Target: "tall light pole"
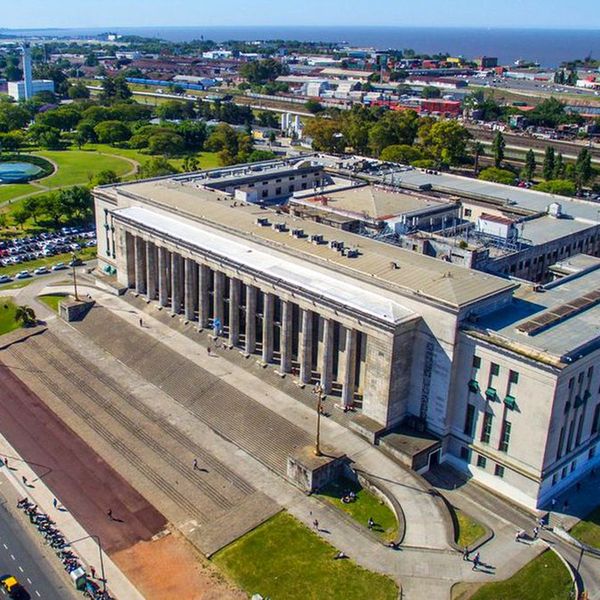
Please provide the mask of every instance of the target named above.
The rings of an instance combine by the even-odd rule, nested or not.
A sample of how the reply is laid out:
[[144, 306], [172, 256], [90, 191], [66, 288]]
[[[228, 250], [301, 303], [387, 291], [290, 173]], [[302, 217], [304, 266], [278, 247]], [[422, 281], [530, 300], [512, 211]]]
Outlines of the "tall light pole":
[[317, 384], [313, 391], [317, 396], [317, 418], [316, 437], [314, 453], [317, 456], [323, 456], [320, 448], [320, 430], [322, 407], [323, 395], [324, 391], [321, 384]]
[[77, 256], [74, 251], [72, 254], [72, 269], [73, 279], [74, 291], [75, 301], [79, 301], [77, 286], [76, 270], [76, 266]]
[[103, 556], [103, 552], [100, 537], [94, 534], [91, 534], [66, 543], [69, 545], [73, 545], [78, 542], [88, 539], [93, 539], [97, 542], [99, 549], [100, 565], [103, 587], [103, 593], [107, 592], [106, 591], [106, 578], [105, 574]]

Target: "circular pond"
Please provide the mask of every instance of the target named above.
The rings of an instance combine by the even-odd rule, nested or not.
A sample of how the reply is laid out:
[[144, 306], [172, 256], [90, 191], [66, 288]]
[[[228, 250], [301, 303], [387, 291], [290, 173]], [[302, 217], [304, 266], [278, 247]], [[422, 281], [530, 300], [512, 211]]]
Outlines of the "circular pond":
[[10, 161], [6, 162], [0, 162], [0, 183], [16, 183], [33, 179], [40, 175], [43, 171], [42, 168], [32, 163], [19, 161]]

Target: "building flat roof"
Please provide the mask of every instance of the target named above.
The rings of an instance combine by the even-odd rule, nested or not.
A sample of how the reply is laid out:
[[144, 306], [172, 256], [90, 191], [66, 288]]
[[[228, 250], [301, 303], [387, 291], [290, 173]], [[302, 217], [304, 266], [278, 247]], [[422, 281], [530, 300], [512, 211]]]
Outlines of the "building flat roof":
[[[588, 308], [566, 315], [564, 319], [552, 322], [552, 311], [572, 302], [576, 304], [579, 299], [586, 295], [600, 290], [600, 271], [599, 269], [565, 278], [544, 287], [542, 291], [536, 291], [530, 287], [521, 287], [515, 294], [510, 309], [505, 308], [483, 318], [473, 328], [508, 341], [522, 349], [553, 356], [560, 361], [569, 362], [600, 343], [600, 304], [590, 304]], [[518, 330], [526, 323], [535, 319], [540, 322], [548, 321], [549, 325], [530, 335]]]
[[[319, 208], [324, 205], [331, 209], [342, 211], [346, 214], [353, 213], [356, 217], [365, 216], [378, 220], [384, 220], [396, 216], [411, 213], [432, 207], [448, 206], [448, 202], [414, 194], [404, 193], [387, 189], [373, 185], [366, 185], [335, 191], [328, 192], [303, 199]], [[321, 198], [326, 198], [326, 204], [322, 202]]]
[[437, 174], [429, 174], [417, 169], [400, 171], [393, 176], [396, 184], [407, 184], [416, 186], [431, 185], [434, 190], [449, 192], [457, 195], [468, 194], [483, 196], [507, 209], [518, 207], [534, 213], [545, 213], [549, 204], [557, 202], [561, 205], [563, 213], [569, 217], [587, 221], [591, 224], [600, 223], [600, 205], [584, 200], [540, 192], [532, 190], [443, 173]]
[[[342, 272], [399, 294], [417, 295], [454, 308], [461, 308], [492, 296], [510, 292], [517, 286], [508, 280], [468, 269], [437, 259], [422, 255], [368, 238], [311, 221], [264, 209], [256, 205], [234, 202], [231, 198], [221, 199], [219, 192], [204, 188], [191, 186], [175, 179], [157, 179], [103, 188], [102, 193], [131, 194], [151, 211], [151, 206], [172, 212], [182, 218], [190, 218], [222, 231], [288, 254], [285, 260], [296, 257], [333, 271]], [[322, 235], [325, 242], [338, 241], [346, 247], [358, 250], [359, 254], [355, 259], [344, 256], [326, 243], [318, 245], [309, 241], [311, 235]], [[283, 223], [288, 231], [282, 232], [257, 224], [258, 218], [266, 218], [272, 223]], [[306, 235], [300, 238], [291, 236], [289, 229], [302, 229]]]
[[566, 218], [556, 218], [549, 216], [543, 216], [530, 220], [524, 221], [518, 226], [523, 229], [520, 235], [524, 240], [529, 241], [534, 245], [540, 245], [589, 229], [592, 225], [587, 222]]

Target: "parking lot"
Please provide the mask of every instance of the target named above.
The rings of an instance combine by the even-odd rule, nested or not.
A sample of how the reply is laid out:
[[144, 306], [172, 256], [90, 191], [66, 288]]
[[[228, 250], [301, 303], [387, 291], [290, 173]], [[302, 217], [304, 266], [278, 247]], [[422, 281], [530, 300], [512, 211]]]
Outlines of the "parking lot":
[[[81, 264], [81, 259], [71, 254], [86, 253], [86, 249], [95, 248], [96, 244], [95, 230], [92, 225], [78, 227], [66, 227], [57, 232], [47, 233], [19, 238], [14, 238], [0, 241], [0, 284], [7, 283], [15, 279], [26, 279], [35, 275], [41, 275], [66, 269], [70, 266]], [[58, 257], [56, 262], [50, 261], [51, 257]], [[24, 269], [18, 269], [22, 265]]]

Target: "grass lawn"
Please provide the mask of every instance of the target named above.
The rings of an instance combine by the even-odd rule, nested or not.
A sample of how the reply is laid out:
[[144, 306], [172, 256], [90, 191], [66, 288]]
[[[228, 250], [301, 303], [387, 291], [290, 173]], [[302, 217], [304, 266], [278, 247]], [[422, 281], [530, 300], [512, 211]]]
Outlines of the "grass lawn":
[[548, 550], [529, 563], [509, 579], [501, 582], [496, 582], [483, 585], [471, 598], [471, 600], [568, 600], [572, 582], [568, 570], [554, 552]]
[[58, 171], [50, 177], [38, 181], [41, 184], [50, 188], [86, 184], [100, 171], [111, 169], [120, 177], [132, 169], [132, 165], [118, 156], [106, 156], [99, 153], [74, 150], [62, 150], [60, 151], [40, 151], [35, 154], [54, 161], [58, 166]]
[[455, 508], [454, 509], [459, 527], [456, 543], [462, 548], [467, 547], [471, 545], [485, 534], [485, 528], [478, 522], [465, 513]]
[[398, 593], [397, 585], [389, 578], [363, 569], [349, 559], [333, 560], [337, 550], [287, 513], [282, 512], [216, 554], [212, 560], [250, 595], [257, 593], [275, 600], [357, 600], [367, 598], [371, 600], [396, 600]]
[[600, 549], [600, 506], [599, 506], [571, 529], [570, 534], [577, 539], [586, 544]]
[[[374, 532], [385, 541], [392, 541], [398, 532], [398, 525], [395, 514], [387, 505], [372, 493], [365, 489], [359, 484], [347, 479], [341, 479], [323, 488], [318, 495], [327, 501], [348, 514], [362, 525], [367, 528], [368, 519], [372, 518], [375, 523]], [[356, 494], [356, 500], [347, 504], [342, 502], [342, 497], [346, 495], [350, 490]]]
[[58, 313], [58, 307], [60, 301], [67, 297], [63, 294], [47, 294], [39, 296], [38, 295], [38, 299], [49, 307], [53, 311]]
[[7, 333], [20, 327], [20, 323], [16, 322], [14, 317], [15, 317], [16, 306], [10, 298], [6, 297], [0, 297], [0, 335]]
[[21, 280], [14, 281], [10, 283], [6, 284], [0, 284], [0, 290], [6, 290], [19, 289], [25, 287], [33, 282], [33, 277], [29, 279]]
[[19, 184], [0, 184], [0, 203], [2, 203], [11, 200], [16, 197], [34, 192], [40, 189], [28, 183], [23, 183]]
[[[11, 276], [23, 270], [27, 270], [31, 272], [38, 267], [45, 266], [49, 268], [56, 263], [61, 262], [68, 264], [72, 258], [72, 253], [66, 253], [48, 257], [42, 258], [31, 261], [27, 261], [19, 264], [0, 267], [0, 275], [6, 275]], [[96, 248], [85, 248], [77, 252], [77, 256], [83, 261], [89, 260], [96, 257]], [[70, 270], [65, 272], [69, 274]]]

